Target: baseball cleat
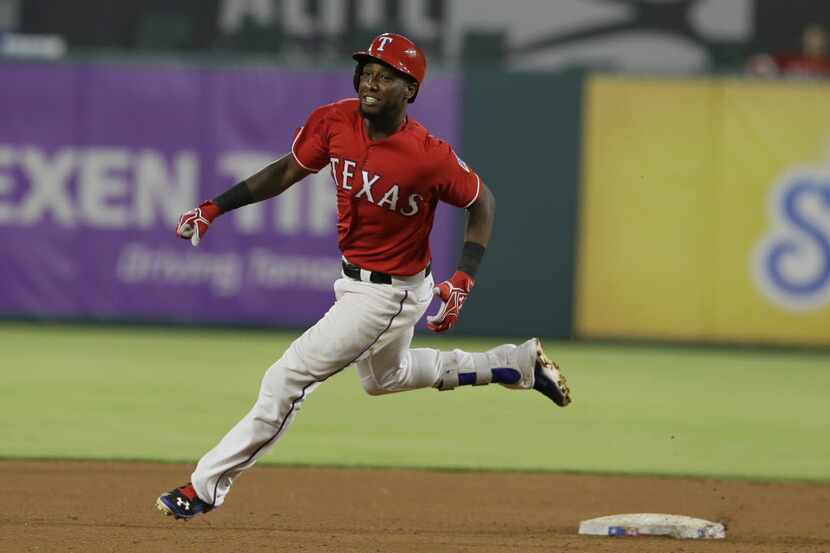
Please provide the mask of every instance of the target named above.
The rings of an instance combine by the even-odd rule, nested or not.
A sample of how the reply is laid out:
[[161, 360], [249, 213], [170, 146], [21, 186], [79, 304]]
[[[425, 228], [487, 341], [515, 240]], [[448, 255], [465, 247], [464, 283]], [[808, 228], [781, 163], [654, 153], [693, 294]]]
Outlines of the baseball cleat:
[[540, 338], [535, 338], [536, 346], [536, 357], [534, 369], [534, 376], [533, 389], [541, 393], [550, 399], [559, 406], [564, 407], [571, 403], [570, 391], [565, 377], [561, 373], [557, 364], [549, 359], [544, 352]]
[[189, 483], [163, 494], [156, 500], [156, 508], [167, 516], [172, 516], [176, 519], [181, 519], [188, 520], [199, 514], [206, 513], [213, 509], [213, 507], [199, 498], [191, 483]]
[[504, 345], [487, 353], [507, 354], [509, 361], [506, 366], [517, 371], [516, 381], [509, 384], [502, 382], [503, 386], [513, 389], [535, 390], [541, 393], [558, 405], [563, 407], [568, 405], [571, 401], [570, 392], [565, 378], [560, 372], [558, 366], [545, 355], [540, 338], [533, 338], [517, 346]]

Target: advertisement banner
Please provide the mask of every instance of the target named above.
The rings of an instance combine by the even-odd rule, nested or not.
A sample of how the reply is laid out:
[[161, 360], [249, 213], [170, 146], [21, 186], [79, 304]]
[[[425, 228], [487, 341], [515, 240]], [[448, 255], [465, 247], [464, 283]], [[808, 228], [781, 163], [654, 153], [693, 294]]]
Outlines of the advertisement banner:
[[[0, 255], [0, 316], [167, 321], [197, 320], [302, 326], [319, 318], [333, 302], [332, 281], [339, 277], [334, 183], [326, 170], [305, 179], [277, 199], [242, 208], [218, 219], [198, 249], [174, 236], [177, 215], [224, 190], [290, 150], [294, 132], [316, 106], [354, 95], [351, 71], [294, 71], [270, 67], [212, 68], [185, 65], [41, 64], [0, 64]], [[452, 75], [431, 75], [410, 112], [433, 133], [453, 142], [458, 135], [458, 82]], [[453, 209], [439, 209], [432, 240], [435, 273], [440, 276], [452, 267], [460, 239]]]
[[662, 338], [727, 342], [830, 345], [830, 86], [805, 82], [734, 80], [652, 80], [599, 77], [591, 79], [587, 92], [576, 326], [582, 336]]

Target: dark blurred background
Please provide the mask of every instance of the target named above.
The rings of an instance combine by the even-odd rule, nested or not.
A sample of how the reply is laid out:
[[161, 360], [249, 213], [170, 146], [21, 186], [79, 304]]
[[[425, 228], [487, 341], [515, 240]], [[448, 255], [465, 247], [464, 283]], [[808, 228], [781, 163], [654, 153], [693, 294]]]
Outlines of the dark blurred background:
[[[556, 0], [549, 2], [510, 2], [462, 0], [186, 0], [171, 2], [159, 0], [110, 2], [105, 0], [0, 0], [0, 30], [28, 34], [52, 34], [62, 36], [71, 51], [90, 49], [146, 50], [188, 53], [223, 52], [261, 52], [288, 57], [300, 55], [320, 62], [339, 61], [339, 56], [365, 45], [372, 36], [392, 27], [408, 34], [427, 52], [432, 62], [453, 63], [464, 61], [545, 65], [530, 58], [550, 58], [549, 67], [584, 60], [591, 48], [610, 38], [639, 42], [641, 58], [651, 57], [646, 51], [649, 40], [670, 40], [689, 52], [696, 51], [703, 61], [699, 68], [711, 69], [732, 68], [744, 57], [758, 51], [799, 51], [802, 30], [810, 23], [830, 25], [827, 4], [811, 0], [678, 0], [674, 1], [624, 0]], [[683, 60], [665, 52], [664, 70]], [[625, 64], [638, 65], [634, 47]], [[599, 63], [613, 66], [613, 55]]]
[[[479, 282], [456, 331], [472, 335], [526, 335], [788, 345], [830, 345], [830, 214], [821, 198], [830, 192], [830, 106], [828, 102], [830, 3], [816, 0], [369, 0], [0, 0], [0, 227], [6, 238], [0, 248], [9, 269], [0, 278], [0, 315], [4, 318], [183, 323], [197, 319], [216, 323], [298, 327], [313, 323], [331, 301], [329, 276], [337, 277], [333, 206], [326, 174], [270, 206], [246, 208], [223, 220], [224, 228], [194, 252], [168, 238], [177, 211], [218, 193], [290, 147], [293, 132], [316, 105], [351, 95], [352, 53], [386, 30], [413, 38], [429, 56], [428, 77], [411, 113], [444, 138], [482, 175], [499, 198], [499, 222]], [[451, 270], [460, 246], [460, 213], [444, 212], [432, 237], [437, 276]]]

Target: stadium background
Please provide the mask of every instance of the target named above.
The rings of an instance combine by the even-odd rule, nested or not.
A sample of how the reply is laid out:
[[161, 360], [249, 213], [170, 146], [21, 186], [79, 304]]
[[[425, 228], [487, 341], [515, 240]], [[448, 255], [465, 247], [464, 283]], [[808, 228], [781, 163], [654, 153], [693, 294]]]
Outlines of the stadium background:
[[[404, 495], [413, 512], [478, 502], [506, 524], [486, 537], [449, 525], [417, 539], [411, 528], [436, 527], [433, 519], [399, 517], [374, 526], [306, 528], [304, 513], [327, 519], [319, 506], [285, 502], [283, 521], [215, 517], [219, 530], [249, 530], [253, 546], [265, 526], [285, 540], [321, 547], [320, 531], [342, 550], [364, 550], [350, 540], [364, 532], [380, 550], [504, 550], [537, 546], [599, 547], [571, 536], [582, 512], [598, 516], [621, 509], [686, 511], [732, 522], [739, 544], [759, 549], [827, 547], [828, 450], [830, 372], [830, 85], [818, 80], [761, 78], [746, 74], [746, 63], [755, 53], [796, 51], [805, 24], [830, 25], [830, 11], [819, 3], [760, 0], [629, 2], [558, 1], [554, 2], [221, 0], [203, 2], [0, 1], [0, 255], [0, 347], [3, 351], [0, 414], [0, 465], [20, 509], [0, 511], [0, 548], [19, 549], [34, 524], [37, 544], [56, 550], [65, 539], [140, 551], [126, 513], [140, 513], [166, 488], [247, 409], [262, 373], [299, 331], [326, 311], [338, 261], [327, 177], [310, 178], [288, 197], [226, 217], [198, 251], [171, 236], [177, 213], [218, 192], [288, 149], [294, 130], [313, 106], [352, 94], [348, 54], [385, 29], [408, 34], [424, 47], [431, 61], [427, 82], [412, 112], [482, 174], [498, 198], [497, 226], [479, 281], [452, 336], [416, 335], [416, 344], [478, 349], [536, 334], [544, 337], [572, 380], [576, 402], [564, 412], [496, 389], [439, 394], [421, 392], [376, 400], [363, 397], [352, 374], [336, 378], [316, 393], [284, 442], [262, 464], [284, 467], [240, 480], [240, 498], [251, 497], [256, 477], [287, 494], [294, 483], [313, 496], [315, 467], [382, 467], [386, 470], [324, 475], [334, 490], [339, 480], [387, 482], [404, 469], [530, 471], [526, 506], [499, 511], [517, 497], [476, 471], [456, 478], [484, 478], [490, 497]], [[77, 501], [77, 479], [122, 489], [118, 512], [84, 510], [90, 524], [64, 524], [60, 514]], [[433, 236], [436, 274], [451, 270], [461, 237], [458, 213], [443, 210]], [[145, 518], [155, 538], [213, 548], [207, 534], [166, 533], [161, 521]], [[550, 504], [543, 491], [554, 486], [593, 498], [594, 503]], [[770, 513], [747, 512], [742, 506], [766, 496], [758, 481], [776, 481]], [[639, 480], [566, 481], [553, 479], [572, 472], [599, 475], [637, 474]], [[45, 474], [49, 479], [51, 493], [26, 489]], [[120, 461], [116, 464], [63, 464], [68, 460]], [[271, 498], [263, 491], [250, 511]], [[50, 505], [43, 516], [33, 497]]]

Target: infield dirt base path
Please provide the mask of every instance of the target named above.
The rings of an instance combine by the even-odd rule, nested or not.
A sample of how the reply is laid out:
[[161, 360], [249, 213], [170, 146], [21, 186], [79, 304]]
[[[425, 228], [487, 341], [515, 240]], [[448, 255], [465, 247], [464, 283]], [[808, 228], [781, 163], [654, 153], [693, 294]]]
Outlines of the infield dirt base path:
[[[690, 479], [529, 474], [256, 467], [239, 479], [223, 507], [187, 523], [162, 516], [154, 506], [157, 495], [186, 481], [192, 467], [181, 465], [75, 462], [6, 462], [0, 462], [3, 487], [0, 508], [0, 552], [278, 552], [515, 552], [709, 552], [830, 553], [830, 485], [762, 483]], [[612, 513], [653, 512], [689, 515], [728, 524], [726, 541], [675, 540], [668, 538], [611, 538], [578, 536], [578, 521]]]

